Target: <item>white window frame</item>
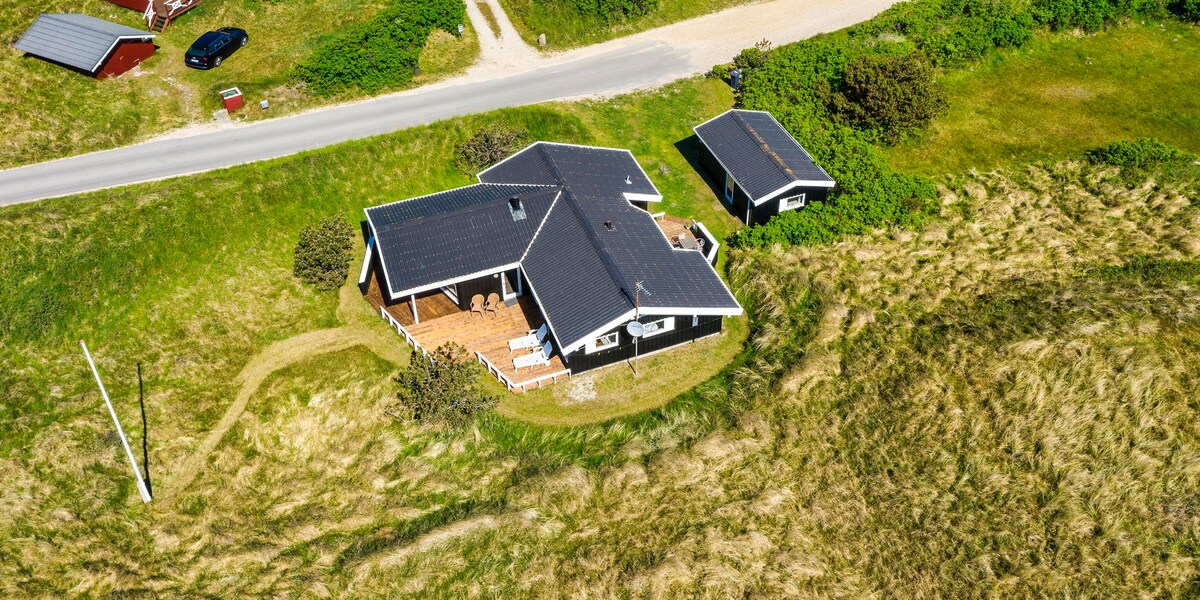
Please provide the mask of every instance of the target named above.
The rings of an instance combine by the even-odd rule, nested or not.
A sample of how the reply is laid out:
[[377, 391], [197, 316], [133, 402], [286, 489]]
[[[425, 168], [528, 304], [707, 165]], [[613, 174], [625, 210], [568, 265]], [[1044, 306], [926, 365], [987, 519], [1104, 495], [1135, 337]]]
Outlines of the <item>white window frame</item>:
[[[589, 342], [586, 348], [586, 353], [588, 354], [612, 348], [618, 346], [620, 342], [619, 330], [603, 334], [595, 338]], [[604, 342], [605, 338], [612, 338], [611, 342]]]
[[[805, 207], [806, 201], [806, 193], [801, 193], [781, 198], [779, 207], [779, 213], [788, 210], [792, 210]], [[789, 207], [789, 202], [794, 200], [798, 200], [798, 204]]]
[[458, 305], [459, 301], [457, 290], [457, 282], [440, 288], [443, 293], [451, 300]]
[[672, 316], [648, 322], [643, 324], [644, 330], [644, 337], [650, 337], [674, 330], [675, 326], [675, 317]]

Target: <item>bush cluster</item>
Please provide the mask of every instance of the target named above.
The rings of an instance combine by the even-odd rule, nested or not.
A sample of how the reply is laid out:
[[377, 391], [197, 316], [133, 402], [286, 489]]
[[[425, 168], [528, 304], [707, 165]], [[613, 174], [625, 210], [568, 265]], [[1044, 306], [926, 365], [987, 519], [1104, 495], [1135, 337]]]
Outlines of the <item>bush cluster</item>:
[[450, 342], [431, 353], [415, 352], [407, 368], [399, 373], [395, 379], [399, 387], [396, 403], [388, 408], [403, 410], [414, 420], [447, 424], [455, 426], [467, 423], [477, 415], [490, 409], [497, 403], [498, 399], [483, 392], [480, 387], [481, 370], [479, 364], [470, 358], [464, 347]]
[[530, 140], [528, 130], [501, 123], [496, 123], [483, 128], [465, 142], [457, 146], [455, 154], [456, 162], [461, 169], [469, 174], [474, 174], [506, 158], [528, 144]]
[[1167, 163], [1190, 163], [1197, 160], [1196, 155], [1175, 148], [1155, 138], [1143, 138], [1130, 141], [1119, 141], [1087, 151], [1085, 155], [1092, 164], [1102, 164], [1125, 168], [1143, 169]]
[[1200, 0], [1175, 0], [1167, 6], [1170, 12], [1182, 20], [1195, 23], [1200, 22]]
[[462, 0], [400, 0], [396, 4], [384, 10], [369, 21], [328, 40], [295, 68], [293, 78], [304, 84], [309, 92], [316, 95], [327, 95], [353, 88], [372, 93], [385, 88], [404, 84], [414, 76], [420, 54], [430, 33], [437, 27], [458, 36], [457, 25], [464, 22], [465, 6]]
[[294, 276], [322, 291], [338, 289], [346, 280], [352, 258], [352, 244], [353, 228], [343, 216], [332, 216], [324, 219], [315, 225], [307, 226], [301, 230], [298, 242], [294, 251]]
[[1048, 26], [1053, 30], [1065, 30], [1078, 29], [1088, 32], [1098, 31], [1109, 23], [1125, 17], [1158, 17], [1166, 14], [1163, 0], [1033, 0], [1031, 10], [1037, 22]]
[[[619, 21], [628, 18], [647, 14], [659, 8], [659, 0], [569, 0], [573, 8], [578, 14], [595, 17], [611, 22]], [[544, 4], [555, 3], [563, 0], [538, 0]]]

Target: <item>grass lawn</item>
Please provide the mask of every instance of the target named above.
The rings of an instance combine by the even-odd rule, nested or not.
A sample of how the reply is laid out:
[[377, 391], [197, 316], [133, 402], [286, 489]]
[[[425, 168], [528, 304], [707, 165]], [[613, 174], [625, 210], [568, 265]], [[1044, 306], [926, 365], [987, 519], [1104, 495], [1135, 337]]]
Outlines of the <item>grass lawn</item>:
[[718, 11], [740, 4], [750, 3], [755, 0], [662, 0], [658, 9], [642, 16], [613, 22], [609, 22], [599, 17], [581, 14], [575, 9], [573, 0], [499, 0], [517, 30], [526, 41], [537, 47], [536, 41], [539, 34], [546, 34], [547, 40], [544, 50], [558, 50], [596, 43]]
[[[364, 207], [472, 182], [453, 165], [454, 146], [491, 121], [526, 127], [533, 138], [631, 148], [678, 216], [698, 216], [720, 234], [736, 225], [689, 162], [690, 127], [730, 106], [729, 90], [718, 82], [693, 78], [662, 90], [599, 102], [537, 106], [457, 119], [292, 157], [171, 180], [0, 209], [0, 472], [0, 596], [553, 597], [1185, 597], [1196, 588], [1200, 435], [1194, 426], [1200, 376], [1199, 173], [1138, 181], [1071, 162], [943, 177], [942, 213], [918, 230], [878, 230], [819, 247], [732, 252], [726, 269], [757, 311], [754, 322], [730, 321], [725, 336], [646, 359], [637, 381], [618, 365], [589, 377], [597, 398], [577, 405], [582, 424], [570, 427], [556, 387], [517, 397], [462, 431], [394, 421], [382, 413], [397, 363], [366, 341], [306, 357], [263, 375], [242, 409], [231, 413], [249, 365], [287, 353], [263, 352], [278, 342], [361, 326], [381, 332], [365, 302], [342, 306], [337, 294], [317, 294], [291, 277], [292, 248], [299, 228], [333, 212], [358, 220]], [[76, 341], [86, 338], [136, 448], [140, 442], [135, 364], [145, 371], [156, 500], [142, 506]], [[644, 383], [670, 380], [686, 387], [706, 378], [705, 368], [719, 374], [674, 400]], [[1155, 270], [1121, 266], [1138, 256], [1183, 267]]]
[[[218, 91], [236, 86], [245, 94], [248, 107], [234, 114], [234, 118], [254, 120], [354, 98], [353, 92], [330, 98], [312, 98], [292, 88], [288, 81], [289, 70], [331, 34], [366, 20], [388, 4], [385, 0], [301, 0], [287, 3], [213, 0], [202, 4], [177, 20], [156, 38], [157, 54], [141, 65], [140, 71], [98, 82], [8, 48], [0, 54], [0, 75], [6, 93], [0, 95], [0, 112], [9, 116], [0, 126], [0, 168], [8, 167], [123, 145], [187, 124], [211, 122], [213, 112], [220, 108]], [[144, 30], [140, 14], [99, 0], [51, 0], [45, 3], [14, 2], [0, 8], [0, 38], [14, 42], [41, 12], [79, 12]], [[431, 36], [421, 58], [422, 73], [409, 84], [415, 87], [467, 68], [478, 54], [478, 41], [469, 24], [462, 40], [440, 31]], [[252, 41], [217, 69], [202, 72], [183, 66], [183, 52], [203, 32], [231, 24], [246, 29]], [[256, 108], [260, 99], [271, 100], [269, 115]]]
[[1167, 21], [1157, 24], [1124, 26], [1090, 36], [1041, 35], [1022, 50], [1006, 51], [968, 70], [953, 71], [940, 77], [948, 92], [949, 110], [921, 137], [888, 150], [889, 157], [897, 168], [935, 175], [963, 172], [970, 169], [984, 170], [1042, 160], [1057, 160], [1115, 140], [1152, 136], [1193, 152], [1200, 152], [1200, 69], [1195, 68], [1200, 51], [1200, 28]]

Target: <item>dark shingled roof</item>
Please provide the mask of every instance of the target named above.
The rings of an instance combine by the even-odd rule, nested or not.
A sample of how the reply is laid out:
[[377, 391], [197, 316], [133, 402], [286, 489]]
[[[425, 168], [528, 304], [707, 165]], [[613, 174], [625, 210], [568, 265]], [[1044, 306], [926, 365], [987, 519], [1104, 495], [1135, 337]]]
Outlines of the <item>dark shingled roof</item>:
[[[480, 174], [483, 183], [367, 210], [393, 294], [519, 262], [558, 343], [571, 347], [634, 309], [636, 282], [641, 281], [640, 303], [644, 308], [711, 309], [740, 313], [741, 308], [700, 252], [674, 249], [648, 213], [631, 205], [623, 193], [658, 195], [657, 191], [628, 151], [538, 143]], [[528, 216], [523, 220], [513, 221], [508, 199], [519, 193]], [[522, 179], [540, 185], [512, 185]]]
[[537, 183], [553, 185], [569, 184], [575, 191], [618, 196], [627, 193], [662, 197], [629, 151], [616, 149], [539, 142], [530, 146], [479, 174], [479, 181], [487, 183]]
[[14, 45], [17, 49], [39, 57], [90, 72], [96, 72], [120, 39], [152, 39], [155, 34], [81, 14], [56, 14], [44, 13], [37, 18], [33, 24]]
[[[427, 286], [450, 279], [519, 262], [559, 191], [557, 187], [480, 184], [368, 209], [367, 214], [383, 257], [387, 281], [394, 292]], [[508, 200], [515, 196], [520, 198], [526, 218], [515, 221]]]
[[820, 182], [832, 188], [834, 181], [811, 157], [791, 135], [770, 113], [734, 109], [693, 128], [698, 137], [752, 199], [757, 200], [798, 182]]

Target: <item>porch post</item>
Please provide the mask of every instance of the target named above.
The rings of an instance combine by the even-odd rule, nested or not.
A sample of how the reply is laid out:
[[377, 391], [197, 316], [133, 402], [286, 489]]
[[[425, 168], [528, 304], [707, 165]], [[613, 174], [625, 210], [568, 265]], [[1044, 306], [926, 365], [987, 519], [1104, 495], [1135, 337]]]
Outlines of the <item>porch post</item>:
[[517, 272], [517, 294], [518, 296], [523, 294], [523, 286], [522, 269], [518, 267]]
[[410, 302], [413, 316], [414, 320], [414, 324], [419, 324], [419, 319], [415, 297], [415, 294], [410, 296]]

